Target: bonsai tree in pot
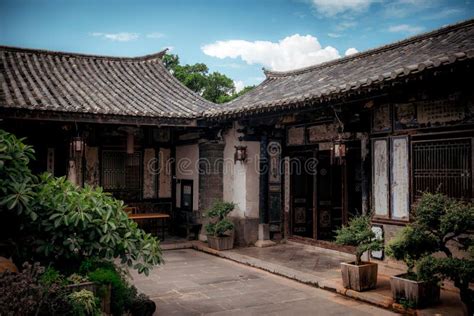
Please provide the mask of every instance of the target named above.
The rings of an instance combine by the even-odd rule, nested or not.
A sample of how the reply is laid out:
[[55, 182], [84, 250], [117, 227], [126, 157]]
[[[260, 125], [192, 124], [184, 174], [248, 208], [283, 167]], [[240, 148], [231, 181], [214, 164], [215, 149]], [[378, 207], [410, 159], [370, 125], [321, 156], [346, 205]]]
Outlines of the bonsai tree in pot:
[[362, 255], [368, 251], [378, 251], [383, 249], [383, 241], [377, 238], [371, 228], [371, 223], [369, 214], [355, 217], [349, 221], [349, 224], [336, 231], [336, 243], [343, 245], [356, 246], [355, 257], [355, 262], [341, 263], [341, 270], [343, 282], [343, 286], [358, 291], [362, 291], [371, 289], [376, 287], [377, 279], [377, 273], [378, 267], [376, 263], [366, 262], [362, 262]]
[[[439, 301], [439, 288], [438, 281], [442, 278], [452, 279], [464, 294], [460, 296], [469, 296], [468, 285], [469, 281], [460, 276], [469, 274], [472, 258], [466, 250], [474, 243], [469, 233], [474, 229], [474, 209], [472, 205], [448, 197], [440, 193], [434, 193], [424, 192], [415, 205], [412, 214], [413, 222], [404, 228], [394, 240], [387, 246], [387, 254], [398, 260], [402, 260], [408, 265], [408, 272], [403, 275], [393, 277], [391, 281], [393, 295], [396, 300], [404, 299], [411, 302], [416, 306], [422, 306]], [[444, 258], [435, 259], [430, 256], [436, 252], [444, 253]], [[453, 248], [458, 248], [459, 258], [453, 257]], [[445, 269], [450, 265], [452, 269]]]
[[451, 199], [441, 194], [430, 194], [426, 193], [423, 202], [419, 206], [417, 215], [419, 224], [436, 239], [439, 250], [444, 254], [435, 257], [431, 255], [423, 258], [418, 264], [418, 273], [421, 278], [437, 277], [446, 280], [451, 280], [459, 290], [460, 296], [468, 315], [474, 315], [474, 291], [469, 287], [469, 283], [474, 283], [474, 243], [472, 232], [474, 229], [474, 204]]
[[213, 205], [206, 213], [205, 217], [209, 218], [209, 223], [205, 227], [207, 234], [208, 243], [211, 248], [218, 250], [225, 250], [233, 248], [233, 233], [234, 225], [226, 216], [235, 208], [235, 204], [230, 202], [217, 201]]
[[403, 261], [407, 267], [407, 272], [399, 275], [392, 276], [390, 280], [392, 295], [395, 301], [411, 307], [424, 307], [439, 301], [440, 289], [435, 278], [424, 278], [415, 272], [415, 266], [419, 260], [427, 255], [436, 251], [437, 247], [436, 240], [424, 231], [414, 223], [403, 228], [388, 244], [386, 248], [386, 254], [394, 259]]

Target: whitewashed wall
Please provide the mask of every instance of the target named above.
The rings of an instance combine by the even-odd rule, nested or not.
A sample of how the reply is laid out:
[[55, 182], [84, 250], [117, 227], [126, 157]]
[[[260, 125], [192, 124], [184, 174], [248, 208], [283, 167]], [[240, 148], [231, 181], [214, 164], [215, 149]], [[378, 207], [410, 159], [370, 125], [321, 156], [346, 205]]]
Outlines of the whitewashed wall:
[[[259, 214], [259, 181], [260, 179], [258, 171], [260, 148], [260, 143], [255, 141], [239, 141], [238, 137], [243, 135], [236, 132], [240, 127], [235, 122], [233, 128], [227, 131], [224, 135], [225, 146], [224, 151], [223, 181], [224, 189], [223, 195], [225, 201], [233, 202], [238, 204], [230, 216], [242, 218], [258, 218]], [[235, 146], [247, 146], [247, 160], [245, 163], [239, 162], [234, 163]]]

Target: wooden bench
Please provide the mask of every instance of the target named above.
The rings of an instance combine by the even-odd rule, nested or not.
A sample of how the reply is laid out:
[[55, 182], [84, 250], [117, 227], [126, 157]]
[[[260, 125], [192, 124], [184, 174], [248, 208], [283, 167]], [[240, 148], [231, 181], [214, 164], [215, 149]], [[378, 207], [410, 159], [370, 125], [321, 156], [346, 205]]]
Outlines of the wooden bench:
[[128, 215], [130, 219], [137, 221], [138, 220], [140, 220], [161, 219], [162, 240], [164, 241], [165, 239], [165, 232], [164, 230], [165, 224], [164, 222], [170, 218], [170, 214], [160, 213], [140, 213], [138, 214], [130, 214]]

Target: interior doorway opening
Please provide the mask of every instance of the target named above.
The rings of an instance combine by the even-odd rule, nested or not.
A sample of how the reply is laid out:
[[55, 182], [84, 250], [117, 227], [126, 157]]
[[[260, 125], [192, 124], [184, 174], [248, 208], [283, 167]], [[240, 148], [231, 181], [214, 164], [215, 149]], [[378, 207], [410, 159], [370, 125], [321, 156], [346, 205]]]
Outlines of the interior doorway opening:
[[319, 146], [305, 150], [295, 151], [289, 154], [290, 162], [290, 214], [289, 219], [290, 235], [326, 241], [333, 241], [335, 237], [335, 231], [347, 222], [351, 217], [362, 214], [362, 192], [363, 168], [361, 160], [361, 148], [360, 141], [345, 142], [346, 149], [345, 158], [335, 159], [333, 152], [328, 146]]

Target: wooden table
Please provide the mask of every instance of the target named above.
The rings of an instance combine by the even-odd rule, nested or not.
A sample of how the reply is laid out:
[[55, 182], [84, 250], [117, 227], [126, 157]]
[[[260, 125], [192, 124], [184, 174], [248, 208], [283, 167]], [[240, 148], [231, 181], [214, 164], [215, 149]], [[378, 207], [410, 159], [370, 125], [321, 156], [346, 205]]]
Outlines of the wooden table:
[[165, 213], [141, 213], [137, 214], [130, 214], [128, 215], [130, 219], [137, 220], [157, 219], [161, 219], [162, 238], [163, 242], [165, 239], [165, 234], [164, 230], [165, 224], [164, 226], [164, 221], [170, 218], [170, 215]]

